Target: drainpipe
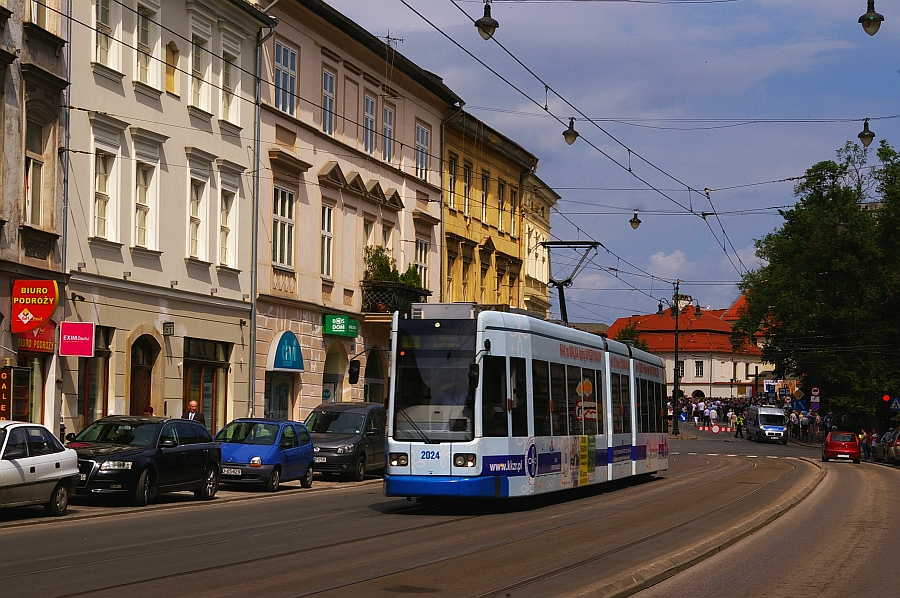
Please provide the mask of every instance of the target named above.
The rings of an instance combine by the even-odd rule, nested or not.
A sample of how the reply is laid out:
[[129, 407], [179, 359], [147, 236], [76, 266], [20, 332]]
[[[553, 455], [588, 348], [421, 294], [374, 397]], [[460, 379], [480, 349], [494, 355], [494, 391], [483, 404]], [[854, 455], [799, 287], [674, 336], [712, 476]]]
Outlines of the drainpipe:
[[[445, 282], [445, 259], [447, 251], [445, 232], [444, 205], [444, 195], [446, 191], [443, 188], [443, 168], [441, 168], [441, 184], [442, 190], [440, 204], [440, 226], [439, 231], [440, 263], [439, 274], [440, 278], [439, 285], [440, 290], [439, 295], [439, 302], [445, 302], [445, 295], [444, 288]], [[447, 122], [461, 113], [466, 102], [460, 100], [457, 111], [441, 121], [440, 158], [440, 163], [443, 164], [445, 160], [446, 145], [445, 126]]]
[[[259, 31], [256, 52], [255, 120], [254, 141], [254, 153], [256, 164], [253, 177], [253, 211], [251, 271], [251, 305], [250, 326], [249, 388], [248, 416], [255, 417], [255, 391], [257, 330], [258, 264], [259, 198], [261, 160], [260, 156], [261, 146], [261, 87], [262, 65], [262, 45], [273, 35], [275, 30], [273, 25], [263, 37], [261, 28]], [[280, 0], [274, 0], [263, 12], [270, 10]]]

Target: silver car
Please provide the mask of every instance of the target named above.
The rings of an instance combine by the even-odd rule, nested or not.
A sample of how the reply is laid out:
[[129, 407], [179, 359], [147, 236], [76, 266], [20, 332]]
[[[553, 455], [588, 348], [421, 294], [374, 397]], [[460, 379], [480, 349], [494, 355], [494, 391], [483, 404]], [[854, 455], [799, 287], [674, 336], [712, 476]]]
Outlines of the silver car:
[[48, 515], [58, 516], [65, 514], [68, 506], [69, 496], [74, 490], [79, 478], [76, 452], [63, 446], [45, 426], [37, 424], [5, 420], [0, 422], [0, 507], [13, 507], [43, 504]]

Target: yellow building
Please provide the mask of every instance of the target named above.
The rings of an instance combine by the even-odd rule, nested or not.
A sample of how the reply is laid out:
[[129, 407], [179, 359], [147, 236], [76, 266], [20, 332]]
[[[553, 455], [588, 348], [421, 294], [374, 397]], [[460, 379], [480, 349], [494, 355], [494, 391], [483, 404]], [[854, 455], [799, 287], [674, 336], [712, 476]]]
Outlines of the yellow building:
[[[531, 266], [535, 251], [527, 242], [530, 237], [538, 238], [535, 231], [540, 231], [542, 241], [549, 238], [549, 210], [559, 197], [534, 175], [538, 162], [536, 157], [516, 143], [466, 112], [461, 112], [444, 123], [444, 192], [443, 209], [444, 267], [441, 300], [447, 302], [465, 302], [530, 309], [541, 317], [546, 317], [548, 308], [545, 250], [539, 246], [537, 264], [543, 263], [545, 274], [541, 275], [539, 265]], [[543, 215], [535, 215], [535, 209], [543, 211]]]

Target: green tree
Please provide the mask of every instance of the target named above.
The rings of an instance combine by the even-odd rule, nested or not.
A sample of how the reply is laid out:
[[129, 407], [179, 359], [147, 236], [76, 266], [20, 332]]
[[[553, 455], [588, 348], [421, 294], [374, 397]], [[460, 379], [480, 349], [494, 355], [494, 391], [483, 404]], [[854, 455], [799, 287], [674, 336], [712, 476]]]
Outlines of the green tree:
[[630, 321], [620, 329], [614, 339], [615, 340], [623, 342], [630, 342], [635, 347], [645, 351], [649, 351], [647, 343], [639, 337], [639, 332], [637, 329], [637, 322]]
[[795, 188], [796, 205], [783, 213], [783, 227], [755, 242], [756, 253], [764, 265], [744, 275], [740, 286], [747, 300], [747, 309], [735, 326], [734, 344], [763, 333], [763, 358], [775, 365], [775, 376], [798, 375], [806, 387], [819, 386], [831, 409], [859, 420], [871, 420], [884, 393], [900, 393], [900, 229], [900, 156], [883, 141], [877, 152], [879, 165], [868, 167], [866, 150], [849, 141], [837, 154], [837, 161], [826, 161], [813, 165]]

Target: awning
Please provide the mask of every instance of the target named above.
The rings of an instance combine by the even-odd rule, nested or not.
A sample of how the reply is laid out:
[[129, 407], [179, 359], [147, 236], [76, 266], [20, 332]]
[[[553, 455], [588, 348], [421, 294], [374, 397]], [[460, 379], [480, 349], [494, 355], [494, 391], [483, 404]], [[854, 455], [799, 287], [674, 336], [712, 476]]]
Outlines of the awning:
[[296, 336], [292, 331], [287, 330], [277, 333], [270, 346], [266, 366], [266, 371], [299, 372], [304, 371], [304, 364], [300, 344]]

